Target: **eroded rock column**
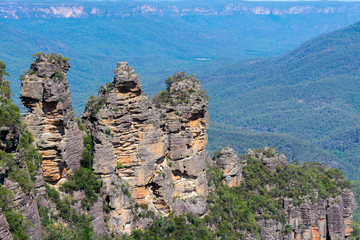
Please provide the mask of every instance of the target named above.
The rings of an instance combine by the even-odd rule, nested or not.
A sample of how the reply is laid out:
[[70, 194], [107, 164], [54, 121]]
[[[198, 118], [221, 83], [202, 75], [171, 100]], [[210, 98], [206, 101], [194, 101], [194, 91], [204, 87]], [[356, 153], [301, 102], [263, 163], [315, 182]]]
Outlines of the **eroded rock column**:
[[[173, 211], [177, 214], [191, 211], [202, 214], [207, 210], [204, 198], [207, 192], [207, 182], [205, 174], [205, 161], [210, 158], [205, 150], [207, 140], [206, 129], [208, 125], [207, 101], [198, 81], [192, 77], [187, 79], [181, 83], [174, 78], [171, 89], [167, 94], [176, 101], [180, 98], [185, 97], [185, 101], [181, 101], [174, 105], [164, 102], [157, 107], [143, 91], [138, 76], [127, 63], [120, 62], [117, 67], [113, 81], [100, 89], [98, 96], [89, 98], [82, 118], [85, 124], [90, 130], [93, 137], [94, 147], [94, 153], [93, 168], [95, 173], [102, 177], [103, 183], [103, 198], [110, 208], [110, 228], [120, 234], [125, 232], [129, 233], [136, 228], [145, 228], [151, 221], [151, 217], [134, 221], [135, 213], [133, 207], [135, 203], [144, 206], [155, 215], [166, 215]], [[187, 94], [182, 97], [181, 91]]]
[[42, 168], [45, 181], [55, 184], [61, 179], [67, 176], [70, 171], [74, 171], [79, 167], [82, 156], [83, 147], [83, 138], [84, 134], [79, 130], [76, 120], [75, 114], [72, 107], [72, 103], [69, 90], [69, 84], [66, 78], [66, 74], [70, 67], [68, 61], [60, 55], [54, 54], [39, 54], [34, 61], [26, 75], [22, 76], [21, 89], [22, 104], [30, 110], [25, 116], [24, 120], [34, 137], [39, 151], [43, 156]]

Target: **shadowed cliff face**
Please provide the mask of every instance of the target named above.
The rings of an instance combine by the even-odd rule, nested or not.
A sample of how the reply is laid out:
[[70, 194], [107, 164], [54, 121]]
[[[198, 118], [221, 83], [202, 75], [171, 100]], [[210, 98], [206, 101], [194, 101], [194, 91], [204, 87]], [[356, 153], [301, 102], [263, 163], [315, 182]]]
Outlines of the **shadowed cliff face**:
[[[145, 204], [157, 215], [166, 215], [173, 211], [178, 214], [191, 211], [203, 214], [206, 208], [203, 198], [206, 194], [205, 160], [209, 158], [205, 150], [206, 142], [206, 129], [208, 124], [207, 101], [196, 94], [200, 87], [199, 82], [194, 83], [183, 74], [181, 83], [174, 81], [172, 88], [172, 97], [176, 100], [178, 93], [191, 90], [186, 97], [186, 102], [172, 104], [165, 102], [161, 108], [156, 108], [147, 95], [142, 92], [139, 78], [132, 68], [126, 63], [118, 63], [114, 81], [101, 88], [98, 97], [91, 97], [87, 103], [85, 111], [82, 117], [85, 124], [91, 131], [94, 141], [94, 160], [93, 164], [94, 172], [103, 178], [103, 194], [108, 197], [111, 209], [110, 216], [110, 222], [112, 230], [123, 232], [131, 232], [136, 224], [131, 220], [134, 214], [131, 210], [131, 201], [124, 198], [123, 194], [114, 194], [115, 189], [114, 181], [126, 181], [129, 185], [129, 190], [132, 196], [138, 204]], [[193, 198], [199, 198], [196, 204], [190, 203]], [[119, 215], [121, 216], [121, 221], [116, 221]]]
[[68, 82], [66, 78], [66, 72], [70, 69], [70, 64], [61, 55], [51, 54], [46, 55], [40, 54], [32, 64], [30, 70], [22, 77], [21, 88], [21, 96], [23, 105], [30, 110], [24, 117], [24, 121], [28, 126], [34, 137], [39, 151], [43, 156], [42, 168], [45, 181], [52, 183], [56, 183], [62, 178], [68, 175], [69, 171], [77, 169], [80, 166], [81, 156], [83, 149], [83, 135], [78, 128], [74, 112], [72, 108]]

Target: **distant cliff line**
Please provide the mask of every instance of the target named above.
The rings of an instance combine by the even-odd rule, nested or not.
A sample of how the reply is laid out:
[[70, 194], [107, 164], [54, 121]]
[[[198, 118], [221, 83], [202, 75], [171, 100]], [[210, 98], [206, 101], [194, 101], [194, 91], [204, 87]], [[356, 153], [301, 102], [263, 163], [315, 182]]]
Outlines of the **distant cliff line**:
[[205, 4], [201, 3], [192, 4], [182, 3], [96, 3], [67, 3], [63, 4], [43, 3], [19, 3], [10, 2], [6, 3], [0, 3], [0, 18], [7, 19], [36, 18], [77, 18], [100, 17], [119, 17], [142, 16], [219, 16], [248, 15], [273, 15], [277, 16], [286, 15], [315, 14], [355, 14], [360, 12], [360, 4], [354, 3], [339, 2], [331, 3], [328, 2], [324, 3], [268, 3], [262, 2], [220, 3], [209, 3]]

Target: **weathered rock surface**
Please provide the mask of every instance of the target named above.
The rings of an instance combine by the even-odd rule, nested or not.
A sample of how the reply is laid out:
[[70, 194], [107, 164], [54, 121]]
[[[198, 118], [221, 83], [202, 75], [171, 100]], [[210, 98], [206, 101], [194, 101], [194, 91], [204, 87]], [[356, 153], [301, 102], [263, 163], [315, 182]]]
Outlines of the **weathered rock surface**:
[[242, 170], [245, 165], [246, 165], [246, 161], [239, 158], [235, 151], [231, 148], [222, 148], [214, 157], [214, 159], [223, 172], [223, 178], [224, 176], [223, 183], [226, 185], [230, 187], [236, 187], [240, 186], [242, 179]]
[[72, 106], [68, 82], [66, 79], [66, 72], [70, 69], [70, 64], [61, 55], [51, 54], [46, 55], [40, 54], [32, 64], [30, 69], [26, 75], [22, 77], [21, 88], [21, 96], [23, 105], [27, 107], [30, 111], [24, 116], [24, 121], [28, 126], [34, 137], [39, 151], [43, 156], [42, 168], [45, 181], [52, 183], [56, 183], [70, 172], [80, 167], [81, 156], [83, 149], [83, 134], [79, 131], [74, 112]]
[[275, 171], [277, 166], [284, 166], [288, 164], [287, 157], [282, 153], [276, 153], [274, 148], [270, 148], [266, 147], [263, 151], [258, 152], [251, 149], [248, 150], [248, 156], [258, 159], [263, 163], [269, 168]]
[[[103, 183], [103, 199], [108, 199], [110, 210], [110, 228], [120, 234], [125, 232], [129, 233], [136, 227], [142, 228], [147, 223], [139, 224], [133, 222], [135, 213], [132, 209], [132, 200], [125, 194], [118, 192], [124, 187], [124, 183], [115, 183], [124, 181], [129, 185], [127, 190], [137, 204], [146, 204], [151, 211], [158, 215], [166, 215], [173, 211], [177, 214], [192, 210], [203, 215], [206, 209], [203, 198], [206, 194], [207, 181], [205, 174], [205, 160], [209, 158], [205, 150], [207, 139], [206, 130], [208, 123], [207, 100], [198, 94], [200, 90], [200, 84], [192, 79], [186, 79], [185, 75], [179, 75], [175, 77], [170, 91], [174, 101], [178, 101], [179, 96], [186, 92], [186, 102], [180, 102], [175, 105], [166, 104], [160, 108], [156, 108], [147, 95], [143, 93], [138, 76], [127, 63], [119, 62], [116, 70], [114, 81], [101, 89], [98, 97], [92, 97], [88, 100], [85, 111], [82, 116], [84, 124], [90, 129], [94, 144], [94, 155], [93, 166], [94, 172], [102, 177]], [[186, 201], [195, 198], [199, 201]], [[184, 200], [180, 204], [176, 199]], [[181, 82], [176, 80], [183, 78]]]
[[18, 183], [8, 179], [6, 179], [5, 182], [4, 187], [9, 190], [12, 191], [13, 195], [12, 203], [14, 208], [18, 210], [23, 216], [25, 220], [29, 221], [30, 223], [27, 227], [26, 232], [29, 236], [29, 239], [41, 239], [41, 223], [38, 208], [35, 197], [32, 193], [24, 193]]
[[5, 240], [12, 240], [13, 238], [9, 229], [9, 225], [5, 217], [2, 213], [1, 208], [0, 210], [0, 239]]
[[[286, 198], [281, 200], [286, 218], [286, 225], [291, 226], [292, 231], [287, 237], [282, 230], [284, 226], [282, 224], [271, 219], [260, 220], [256, 223], [261, 227], [261, 238], [266, 240], [279, 239], [300, 239], [304, 240], [327, 239], [335, 240], [346, 239], [351, 235], [353, 222], [353, 218], [352, 214], [357, 207], [354, 195], [351, 189], [343, 188], [341, 194], [334, 198], [320, 199], [317, 201], [312, 201], [312, 196], [304, 196], [300, 205], [294, 203], [293, 198]], [[288, 163], [286, 157], [282, 154], [276, 153], [272, 148], [265, 148], [265, 150], [260, 152], [253, 150], [249, 150], [247, 156], [257, 159], [272, 170], [276, 170], [276, 166], [284, 166]], [[220, 151], [217, 157], [220, 166], [229, 166], [233, 161], [232, 159], [236, 159], [232, 149], [225, 149]], [[314, 195], [317, 196], [319, 192], [315, 192]], [[240, 159], [237, 163], [240, 164]], [[223, 168], [228, 169], [227, 167]]]
[[[207, 142], [206, 131], [209, 123], [208, 100], [197, 79], [180, 72], [167, 79], [167, 88], [151, 100], [142, 90], [139, 77], [127, 63], [120, 62], [117, 67], [113, 81], [100, 89], [98, 97], [92, 97], [88, 100], [82, 118], [92, 137], [94, 146], [92, 168], [102, 181], [101, 195], [88, 211], [81, 206], [81, 200], [86, 196], [83, 190], [74, 192], [73, 197], [74, 202], [73, 208], [79, 213], [85, 213], [91, 216], [95, 234], [108, 237], [111, 231], [119, 235], [148, 227], [156, 216], [165, 216], [172, 212], [176, 215], [192, 212], [202, 216], [207, 212], [206, 197], [212, 187], [208, 185], [205, 170], [207, 164], [217, 164], [223, 172], [223, 183], [230, 187], [239, 187], [247, 176], [243, 171], [251, 157], [257, 159], [276, 174], [287, 162], [285, 155], [277, 153], [274, 149], [267, 148], [263, 151], [249, 150], [246, 156], [239, 158], [233, 149], [227, 147], [216, 153], [213, 162], [205, 149]], [[72, 106], [66, 74], [70, 67], [69, 63], [60, 55], [48, 55], [40, 54], [31, 66], [27, 74], [23, 76], [21, 94], [23, 103], [29, 110], [24, 119], [35, 138], [35, 143], [43, 157], [42, 166], [35, 177], [34, 188], [27, 193], [23, 192], [19, 184], [7, 178], [8, 167], [4, 166], [0, 167], [0, 183], [13, 193], [12, 205], [32, 224], [27, 226], [26, 232], [30, 239], [41, 239], [41, 225], [37, 203], [34, 198], [39, 199], [40, 206], [45, 206], [52, 210], [54, 214], [59, 214], [54, 202], [48, 199], [45, 183], [57, 184], [65, 181], [68, 174], [79, 168], [83, 150], [83, 133], [79, 130]], [[275, 199], [281, 204], [286, 223], [284, 224], [272, 218], [258, 218], [257, 224], [261, 229], [261, 239], [347, 239], [352, 232], [353, 212], [357, 208], [354, 195], [350, 189], [344, 188], [337, 197], [312, 201], [310, 196], [304, 196], [300, 204], [295, 204], [292, 198]], [[6, 149], [5, 141], [19, 141], [18, 127], [12, 128], [0, 128], [0, 149]], [[0, 239], [12, 239], [7, 222], [0, 209]], [[22, 161], [22, 153], [15, 148], [8, 151], [15, 153], [17, 164], [27, 172], [26, 164]], [[258, 239], [258, 236], [252, 236], [243, 230], [248, 239]], [[254, 214], [259, 216], [264, 213], [260, 210]], [[61, 198], [65, 197], [66, 193], [60, 192]], [[265, 185], [269, 190], [273, 186]]]
[[94, 205], [91, 208], [89, 212], [89, 213], [92, 217], [92, 225], [96, 234], [100, 236], [106, 233], [107, 233], [106, 224], [105, 226], [104, 217], [103, 206], [103, 202], [101, 198], [98, 198]]

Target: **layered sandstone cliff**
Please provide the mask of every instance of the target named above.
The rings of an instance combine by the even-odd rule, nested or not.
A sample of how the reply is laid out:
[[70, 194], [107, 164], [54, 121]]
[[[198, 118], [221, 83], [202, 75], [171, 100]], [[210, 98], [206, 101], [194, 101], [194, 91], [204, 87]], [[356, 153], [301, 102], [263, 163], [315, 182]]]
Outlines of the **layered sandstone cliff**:
[[69, 89], [69, 84], [66, 78], [66, 73], [69, 69], [70, 65], [67, 60], [60, 55], [54, 54], [39, 54], [31, 65], [30, 69], [26, 75], [22, 76], [21, 87], [21, 96], [23, 105], [29, 109], [23, 120], [27, 124], [35, 139], [39, 151], [43, 156], [42, 168], [45, 181], [52, 183], [57, 183], [60, 179], [65, 177], [80, 166], [81, 156], [83, 149], [83, 134], [79, 131], [72, 105]]
[[[211, 215], [212, 202], [205, 199], [222, 197], [217, 190], [218, 186], [236, 191], [242, 188], [242, 193], [257, 196], [266, 193], [276, 204], [278, 215], [271, 213], [266, 206], [253, 212], [259, 232], [248, 232], [244, 229], [234, 229], [250, 239], [347, 239], [353, 230], [353, 213], [356, 207], [354, 195], [345, 180], [336, 171], [326, 176], [336, 187], [328, 194], [320, 193], [317, 183], [302, 179], [312, 190], [303, 195], [301, 182], [290, 174], [292, 168], [305, 174], [310, 170], [288, 164], [284, 154], [277, 153], [274, 149], [252, 150], [240, 157], [229, 147], [216, 152], [212, 162], [205, 148], [207, 143], [207, 130], [209, 122], [208, 99], [197, 78], [179, 72], [166, 80], [167, 88], [151, 99], [143, 92], [138, 75], [124, 62], [118, 63], [113, 81], [100, 88], [98, 97], [90, 96], [81, 120], [87, 129], [87, 141], [92, 141], [88, 154], [92, 155], [91, 167], [79, 168], [92, 176], [96, 174], [102, 181], [101, 192], [97, 191], [93, 202], [88, 206], [83, 206], [81, 201], [87, 198], [85, 188], [76, 186], [70, 193], [63, 187], [65, 182], [75, 181], [70, 175], [78, 171], [84, 150], [83, 138], [86, 134], [79, 130], [72, 106], [66, 74], [70, 66], [66, 59], [56, 54], [39, 54], [26, 75], [22, 76], [21, 94], [23, 103], [29, 110], [24, 119], [35, 138], [34, 144], [28, 134], [27, 143], [20, 146], [20, 135], [27, 135], [25, 127], [19, 128], [20, 119], [11, 126], [2, 126], [1, 145], [0, 186], [11, 193], [8, 206], [18, 211], [29, 224], [23, 227], [30, 239], [40, 239], [44, 230], [41, 225], [38, 204], [49, 212], [45, 214], [58, 228], [59, 223], [69, 228], [73, 217], [80, 219], [89, 217], [95, 234], [106, 237], [113, 233], [120, 235], [149, 227], [156, 217], [167, 216], [172, 212], [176, 216], [191, 212], [205, 219]], [[0, 208], [0, 239], [11, 239], [9, 225]], [[222, 174], [216, 188], [205, 171], [217, 166]], [[219, 218], [207, 223], [206, 227], [211, 233], [214, 229]], [[286, 186], [280, 186], [277, 177], [282, 171], [288, 174], [282, 176]], [[247, 188], [253, 177], [261, 187]], [[296, 188], [296, 197], [287, 195], [292, 188]], [[318, 170], [320, 175], [328, 171], [325, 167]], [[55, 188], [45, 187], [45, 182], [52, 184]], [[38, 148], [42, 158], [37, 155], [34, 145]], [[65, 217], [64, 212], [71, 214]], [[251, 175], [255, 173], [261, 177]]]
[[[292, 198], [287, 197], [279, 199], [281, 203], [286, 222], [282, 224], [278, 221], [274, 219], [261, 219], [256, 222], [261, 229], [261, 239], [271, 240], [276, 239], [323, 240], [331, 239], [335, 240], [346, 239], [350, 236], [353, 230], [353, 213], [357, 207], [354, 195], [350, 188], [346, 187], [342, 187], [339, 194], [335, 197], [331, 196], [325, 199], [318, 198], [319, 193], [317, 189], [314, 189], [313, 196], [302, 196], [300, 204]], [[262, 151], [248, 150], [248, 153], [240, 158], [238, 158], [234, 150], [230, 148], [224, 148], [215, 154], [214, 159], [223, 172], [223, 183], [231, 187], [239, 187], [241, 183], [245, 184], [243, 178], [244, 172], [243, 172], [249, 158], [254, 159], [267, 167], [273, 171], [278, 171], [277, 167], [285, 167], [287, 164], [287, 160], [284, 154], [276, 153], [274, 149], [266, 148]], [[285, 235], [284, 230], [285, 225], [289, 228], [289, 233]], [[275, 187], [270, 184], [266, 188], [271, 189]], [[289, 187], [296, 187], [291, 184], [289, 181]], [[344, 181], [338, 180], [334, 179], [334, 181]], [[281, 196], [279, 191], [279, 197]]]
[[[178, 214], [190, 211], [204, 214], [206, 207], [203, 198], [206, 194], [205, 162], [208, 158], [205, 148], [207, 139], [206, 132], [208, 121], [207, 100], [197, 95], [200, 90], [200, 84], [181, 74], [182, 81], [174, 81], [171, 87], [171, 97], [177, 98], [179, 94], [185, 91], [189, 92], [185, 102], [174, 104], [164, 104], [161, 109], [156, 108], [147, 95], [143, 93], [138, 76], [128, 64], [120, 62], [115, 72], [114, 81], [101, 88], [98, 97], [91, 97], [87, 102], [85, 111], [82, 117], [84, 123], [90, 130], [94, 144], [94, 151], [93, 170], [103, 179], [103, 197], [108, 203], [111, 210], [109, 214], [111, 230], [121, 233], [125, 232], [129, 233], [136, 227], [143, 228], [145, 223], [136, 224], [133, 220], [136, 214], [133, 209], [132, 197], [137, 204], [144, 204], [156, 215], [166, 215], [173, 211]], [[198, 198], [196, 204], [189, 200]], [[130, 194], [125, 194], [128, 190]]]

